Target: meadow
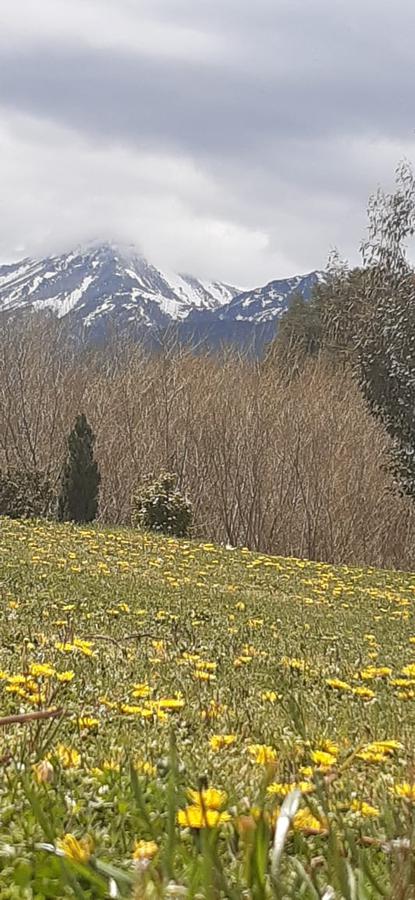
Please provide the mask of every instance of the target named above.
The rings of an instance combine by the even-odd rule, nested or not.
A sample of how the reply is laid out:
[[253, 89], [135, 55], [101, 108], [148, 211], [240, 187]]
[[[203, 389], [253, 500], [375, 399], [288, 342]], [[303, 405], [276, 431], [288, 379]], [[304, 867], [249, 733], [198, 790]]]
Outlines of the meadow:
[[104, 529], [2, 519], [0, 549], [1, 618], [0, 623], [0, 898], [94, 897], [331, 898], [415, 898], [415, 759], [415, 577], [409, 574], [343, 567], [266, 556], [214, 545], [152, 536], [126, 529]]

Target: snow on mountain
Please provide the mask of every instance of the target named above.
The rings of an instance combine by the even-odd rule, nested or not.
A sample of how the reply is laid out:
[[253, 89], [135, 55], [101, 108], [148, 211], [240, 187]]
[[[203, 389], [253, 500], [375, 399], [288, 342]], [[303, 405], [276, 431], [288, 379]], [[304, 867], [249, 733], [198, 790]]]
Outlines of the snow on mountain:
[[0, 310], [15, 310], [30, 306], [36, 310], [51, 309], [59, 318], [70, 315], [86, 326], [96, 325], [99, 320], [111, 318], [124, 323], [134, 320], [145, 326], [166, 325], [170, 321], [184, 319], [192, 309], [211, 309], [228, 302], [239, 292], [237, 288], [217, 282], [202, 282], [191, 276], [163, 272], [151, 264], [131, 246], [123, 247], [107, 243], [89, 246], [67, 253], [40, 260], [26, 259], [16, 264], [0, 266]]
[[227, 304], [217, 311], [215, 317], [220, 320], [265, 323], [279, 318], [288, 308], [291, 299], [297, 294], [301, 294], [305, 299], [309, 299], [313, 289], [317, 284], [325, 279], [324, 273], [315, 271], [305, 275], [284, 279], [272, 281], [264, 286], [238, 294]]
[[200, 280], [188, 274], [176, 274], [160, 270], [143, 257], [134, 247], [105, 243], [86, 245], [70, 252], [41, 259], [25, 259], [17, 263], [0, 266], [0, 311], [11, 311], [23, 309], [50, 310], [60, 318], [67, 317], [69, 322], [92, 336], [105, 334], [110, 324], [125, 329], [137, 328], [141, 334], [166, 329], [175, 322], [178, 339], [213, 347], [225, 343], [249, 343], [255, 330], [257, 340], [263, 343], [274, 336], [281, 316], [287, 309], [293, 296], [299, 292], [308, 300], [314, 286], [325, 277], [321, 271], [274, 281], [247, 292], [222, 282]]

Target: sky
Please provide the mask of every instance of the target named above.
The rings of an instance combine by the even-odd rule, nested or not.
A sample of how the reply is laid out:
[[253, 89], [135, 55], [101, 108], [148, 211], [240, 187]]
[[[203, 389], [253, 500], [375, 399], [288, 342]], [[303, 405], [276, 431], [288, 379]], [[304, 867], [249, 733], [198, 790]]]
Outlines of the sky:
[[333, 248], [354, 264], [365, 232], [367, 199], [379, 184], [390, 190], [397, 164], [404, 158], [415, 163], [414, 56], [415, 4], [412, 0], [236, 0], [0, 0], [0, 261], [10, 261], [26, 255], [58, 253], [92, 239], [134, 243], [156, 265], [246, 287], [324, 266]]

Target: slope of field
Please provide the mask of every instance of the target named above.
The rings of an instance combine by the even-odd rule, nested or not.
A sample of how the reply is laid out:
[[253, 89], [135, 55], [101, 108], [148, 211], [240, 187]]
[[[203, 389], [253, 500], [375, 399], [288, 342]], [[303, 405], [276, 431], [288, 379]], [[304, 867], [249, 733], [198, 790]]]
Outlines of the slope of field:
[[1, 520], [0, 563], [1, 604], [0, 653], [1, 726], [0, 731], [0, 897], [206, 897], [412, 897], [413, 863], [415, 660], [415, 578], [411, 575], [332, 567], [302, 561], [277, 559], [203, 544], [144, 536], [136, 532]]

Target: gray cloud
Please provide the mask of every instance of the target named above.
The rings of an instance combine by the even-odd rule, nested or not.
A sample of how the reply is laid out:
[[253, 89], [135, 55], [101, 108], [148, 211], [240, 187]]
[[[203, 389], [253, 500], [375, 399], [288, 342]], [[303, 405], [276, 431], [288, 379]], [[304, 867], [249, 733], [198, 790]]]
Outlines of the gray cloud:
[[0, 39], [0, 149], [2, 153], [0, 251], [3, 258], [20, 251], [39, 252], [85, 238], [118, 236], [136, 241], [159, 263], [248, 284], [323, 264], [332, 245], [349, 255], [355, 254], [363, 231], [366, 200], [379, 181], [389, 186], [395, 165], [403, 155], [413, 158], [415, 146], [412, 108], [414, 8], [409, 0], [389, 4], [312, 0], [152, 0], [72, 0], [16, 0], [6, 12]]

